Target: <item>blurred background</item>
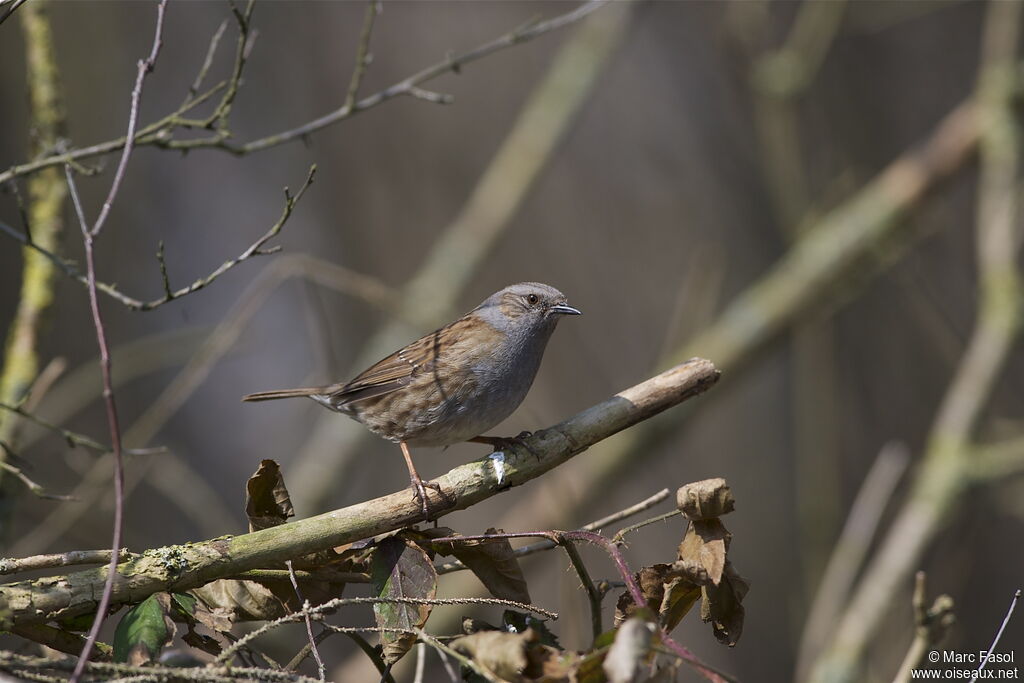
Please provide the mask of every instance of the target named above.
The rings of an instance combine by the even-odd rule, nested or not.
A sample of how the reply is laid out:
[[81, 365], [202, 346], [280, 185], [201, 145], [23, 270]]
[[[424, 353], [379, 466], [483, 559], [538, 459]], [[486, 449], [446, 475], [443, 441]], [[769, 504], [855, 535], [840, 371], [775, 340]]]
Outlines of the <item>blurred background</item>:
[[[422, 85], [455, 98], [448, 105], [402, 96], [289, 143], [240, 157], [212, 148], [182, 153], [139, 147], [97, 250], [99, 278], [140, 300], [163, 295], [156, 250], [163, 241], [171, 286], [182, 287], [240, 253], [279, 219], [285, 185], [296, 191], [315, 162], [316, 179], [273, 244], [283, 252], [243, 263], [198, 293], [144, 313], [102, 298], [128, 446], [166, 445], [171, 455], [130, 459], [126, 544], [137, 549], [245, 531], [244, 482], [264, 457], [280, 461], [300, 517], [402, 489], [408, 480], [398, 449], [308, 401], [241, 404], [246, 392], [346, 380], [375, 359], [467, 310], [508, 283], [535, 279], [559, 287], [585, 315], [561, 322], [528, 400], [496, 433], [547, 427], [693, 354], [721, 364], [722, 383], [636, 438], [621, 434], [542, 478], [442, 520], [462, 533], [575, 527], [630, 505], [662, 489], [709, 477], [726, 477], [737, 500], [730, 557], [750, 583], [743, 639], [731, 650], [720, 645], [694, 612], [675, 633], [699, 657], [747, 682], [796, 679], [804, 629], [830, 554], [867, 473], [882, 451], [910, 467], [874, 505], [882, 538], [910, 494], [939, 408], [975, 325], [978, 290], [976, 242], [979, 172], [971, 141], [896, 212], [876, 220], [888, 232], [870, 244], [830, 242], [851, 260], [810, 285], [793, 279], [800, 304], [781, 314], [767, 295], [749, 308], [770, 320], [760, 338], [720, 349], [710, 331], [751, 286], [798, 270], [785, 255], [819, 229], [875, 220], [852, 204], [890, 163], [933, 137], [942, 119], [976, 92], [990, 3], [964, 2], [618, 2], [564, 28], [488, 56]], [[229, 124], [239, 144], [293, 128], [343, 105], [367, 6], [363, 2], [257, 3], [252, 21], [258, 32]], [[951, 594], [957, 618], [944, 647], [960, 651], [985, 650], [1022, 578], [1024, 490], [1017, 469], [955, 497], [912, 568], [928, 572], [930, 595]], [[151, 2], [56, 2], [49, 6], [65, 97], [69, 147], [83, 146], [123, 136], [137, 59], [148, 53], [156, 8]], [[388, 2], [376, 21], [360, 96], [370, 95], [456, 53], [472, 49], [532, 20], [567, 13], [577, 5], [558, 2]], [[18, 451], [47, 490], [78, 495], [78, 503], [17, 497], [8, 521], [4, 556], [108, 546], [112, 511], [109, 465], [49, 434], [25, 428]], [[68, 365], [35, 412], [107, 442], [86, 291], [62, 277], [39, 347], [41, 363], [63, 358]], [[237, 33], [227, 3], [170, 3], [158, 66], [146, 83], [140, 121], [153, 122], [181, 104], [221, 21], [229, 21], [209, 81], [227, 78]], [[0, 169], [31, 158], [24, 39], [15, 16], [0, 28]], [[569, 649], [589, 646], [587, 601], [563, 554], [547, 553], [523, 561], [535, 602], [562, 613], [554, 629]], [[902, 576], [869, 643], [861, 680], [890, 680], [913, 637], [912, 577]], [[1024, 361], [1010, 352], [971, 432], [979, 442], [999, 442], [1020, 433]], [[679, 519], [638, 531], [626, 552], [632, 567], [671, 561], [685, 528]], [[18, 243], [0, 234], [0, 320], [12, 321], [18, 303], [22, 260]], [[346, 640], [322, 648], [335, 680], [376, 680], [373, 668]], [[414, 452], [420, 473], [431, 477], [485, 453], [483, 445]], [[96, 216], [117, 157], [87, 160], [108, 172], [79, 182], [87, 212]], [[81, 260], [81, 242], [68, 205], [62, 254]], [[459, 575], [441, 580], [445, 596], [480, 591], [476, 580]], [[465, 609], [437, 610], [429, 625], [454, 631]], [[199, 367], [215, 332], [229, 339], [208, 372]], [[305, 638], [298, 627], [267, 650], [294, 654]], [[22, 225], [10, 191], [0, 196], [0, 222]], [[611, 578], [615, 569], [601, 554], [585, 552], [594, 577]], [[1003, 650], [1024, 644], [1024, 622], [1019, 617], [1004, 634]], [[847, 602], [844, 591], [819, 634], [831, 630]]]

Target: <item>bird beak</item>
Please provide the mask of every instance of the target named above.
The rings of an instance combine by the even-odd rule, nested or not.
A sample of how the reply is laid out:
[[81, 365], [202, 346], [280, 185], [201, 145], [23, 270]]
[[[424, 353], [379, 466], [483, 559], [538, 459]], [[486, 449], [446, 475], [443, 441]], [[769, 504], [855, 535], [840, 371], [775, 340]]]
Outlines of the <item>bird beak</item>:
[[566, 304], [559, 304], [552, 306], [548, 309], [550, 313], [573, 315], [581, 315], [581, 311]]

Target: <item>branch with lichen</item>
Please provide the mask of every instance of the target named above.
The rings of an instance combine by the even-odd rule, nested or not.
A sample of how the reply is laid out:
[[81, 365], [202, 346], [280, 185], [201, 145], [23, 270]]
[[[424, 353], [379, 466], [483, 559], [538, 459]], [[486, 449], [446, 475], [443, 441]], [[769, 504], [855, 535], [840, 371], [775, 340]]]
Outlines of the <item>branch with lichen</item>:
[[[139, 601], [153, 593], [165, 590], [187, 590], [220, 578], [264, 567], [414, 524], [423, 519], [420, 507], [406, 489], [393, 494], [299, 521], [246, 534], [150, 550], [118, 566], [113, 583], [112, 605]], [[634, 386], [562, 422], [525, 438], [525, 448], [511, 449], [459, 466], [436, 480], [446, 495], [430, 492], [432, 510], [458, 511], [532, 480], [585, 451], [590, 446], [707, 390], [718, 380], [718, 372], [709, 360], [694, 359]], [[104, 568], [0, 586], [0, 628], [39, 623], [92, 612], [108, 572]]]
[[[24, 262], [18, 306], [7, 336], [0, 377], [0, 402], [15, 404], [21, 401], [39, 372], [37, 345], [45, 315], [52, 304], [57, 270], [52, 263], [33, 249], [27, 247], [23, 249]], [[65, 123], [62, 96], [53, 38], [47, 13], [49, 3], [42, 0], [27, 4], [19, 14], [25, 38], [27, 78], [33, 125], [36, 135], [33, 153], [38, 153], [56, 144], [62, 134]], [[67, 190], [58, 168], [51, 168], [32, 177], [27, 184], [28, 204], [24, 213], [25, 229], [32, 243], [51, 252], [57, 248], [63, 228], [63, 213]], [[13, 415], [0, 413], [0, 441], [13, 446], [16, 442], [18, 419]], [[5, 453], [0, 450], [0, 461], [6, 461]], [[5, 471], [0, 468], [0, 479]]]

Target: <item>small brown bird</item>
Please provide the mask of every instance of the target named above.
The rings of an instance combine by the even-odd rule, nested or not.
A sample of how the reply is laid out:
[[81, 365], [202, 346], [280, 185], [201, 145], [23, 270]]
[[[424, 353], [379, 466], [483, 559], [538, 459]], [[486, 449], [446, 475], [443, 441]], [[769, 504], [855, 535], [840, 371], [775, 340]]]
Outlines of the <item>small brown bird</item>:
[[561, 315], [580, 315], [580, 311], [568, 305], [565, 296], [555, 288], [541, 283], [517, 283], [498, 291], [461, 318], [421, 338], [376, 363], [349, 382], [325, 386], [253, 393], [242, 398], [245, 402], [307, 396], [330, 409], [350, 416], [379, 436], [399, 444], [407, 464], [414, 494], [419, 499], [426, 519], [431, 519], [425, 488], [441, 489], [435, 484], [421, 480], [413, 464], [408, 446], [445, 446], [464, 441], [500, 446], [509, 440], [481, 435], [509, 416], [523, 401], [534, 379], [548, 341]]

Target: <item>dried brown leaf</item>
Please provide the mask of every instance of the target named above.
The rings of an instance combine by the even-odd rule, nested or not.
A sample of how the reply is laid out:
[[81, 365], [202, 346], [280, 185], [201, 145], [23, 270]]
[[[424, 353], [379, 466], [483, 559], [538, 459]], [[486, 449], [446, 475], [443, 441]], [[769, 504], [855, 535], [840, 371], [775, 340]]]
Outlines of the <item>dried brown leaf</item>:
[[[196, 611], [196, 619], [209, 627], [222, 632], [229, 629], [231, 623], [247, 621], [276, 619], [288, 613], [287, 607], [271, 590], [259, 583], [253, 581], [220, 579], [188, 592], [194, 596], [207, 608], [208, 612]], [[228, 629], [223, 628], [224, 622], [228, 622]]]
[[738, 641], [742, 632], [745, 611], [742, 602], [749, 589], [749, 583], [735, 571], [731, 562], [727, 562], [721, 582], [717, 586], [712, 584], [703, 587], [704, 599], [702, 603], [701, 616], [704, 621], [711, 622], [716, 639], [732, 648]]
[[527, 650], [536, 637], [531, 629], [523, 633], [510, 633], [499, 631], [482, 631], [453, 640], [451, 646], [455, 651], [469, 656], [478, 665], [502, 680], [516, 682], [529, 680], [523, 675], [530, 663]]
[[[478, 540], [455, 543], [431, 543], [430, 545], [438, 554], [454, 556], [476, 575], [494, 598], [511, 600], [530, 605], [531, 600], [526, 582], [519, 562], [508, 539], [500, 538], [482, 541]], [[447, 528], [438, 528], [422, 532], [428, 538], [436, 538], [459, 535]], [[504, 533], [501, 529], [489, 528], [484, 534], [497, 534]]]
[[733, 511], [735, 504], [735, 500], [725, 479], [719, 478], [714, 478], [686, 484], [677, 490], [677, 507], [686, 517], [692, 521], [716, 518]]
[[290, 517], [294, 516], [294, 510], [278, 464], [273, 460], [262, 460], [256, 472], [247, 480], [245, 510], [249, 522], [250, 532], [283, 524]]
[[678, 549], [677, 557], [681, 562], [692, 563], [704, 568], [710, 581], [717, 585], [721, 579], [726, 561], [726, 555], [731, 538], [731, 534], [718, 519], [705, 519], [691, 522], [686, 534]]

